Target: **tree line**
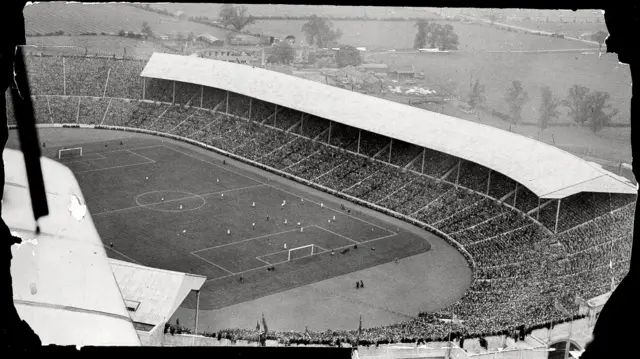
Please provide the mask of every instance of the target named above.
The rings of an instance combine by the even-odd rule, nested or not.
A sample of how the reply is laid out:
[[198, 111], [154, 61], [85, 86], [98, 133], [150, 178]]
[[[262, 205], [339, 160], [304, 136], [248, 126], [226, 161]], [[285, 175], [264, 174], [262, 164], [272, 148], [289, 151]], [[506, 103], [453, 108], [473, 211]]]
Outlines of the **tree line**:
[[[588, 126], [593, 133], [597, 133], [610, 124], [615, 116], [620, 112], [616, 109], [612, 109], [612, 105], [608, 103], [610, 99], [610, 94], [602, 91], [593, 91], [584, 86], [576, 84], [569, 89], [565, 99], [561, 99], [555, 96], [548, 85], [541, 88], [541, 99], [538, 109], [538, 117], [537, 122], [540, 129], [545, 130], [560, 114], [559, 109], [561, 105], [567, 108], [569, 117], [580, 126]], [[504, 98], [509, 110], [507, 120], [514, 124], [518, 124], [521, 120], [521, 113], [524, 106], [530, 99], [529, 95], [520, 81], [514, 80], [506, 90]], [[468, 101], [469, 105], [475, 109], [482, 107], [486, 100], [485, 87], [476, 79], [470, 86]]]

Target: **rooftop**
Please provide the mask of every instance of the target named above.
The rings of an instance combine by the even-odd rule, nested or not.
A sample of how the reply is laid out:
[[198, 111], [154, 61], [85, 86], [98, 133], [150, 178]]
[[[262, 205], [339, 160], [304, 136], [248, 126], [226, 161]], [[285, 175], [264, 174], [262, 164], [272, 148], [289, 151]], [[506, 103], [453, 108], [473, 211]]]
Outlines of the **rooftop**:
[[141, 76], [196, 84], [226, 90], [290, 108], [319, 117], [452, 155], [487, 167], [517, 181], [543, 199], [563, 198], [581, 192], [595, 192], [637, 194], [637, 188], [627, 180], [561, 149], [511, 132], [394, 102], [265, 69], [208, 59], [187, 57], [173, 54], [154, 53], [143, 70]]

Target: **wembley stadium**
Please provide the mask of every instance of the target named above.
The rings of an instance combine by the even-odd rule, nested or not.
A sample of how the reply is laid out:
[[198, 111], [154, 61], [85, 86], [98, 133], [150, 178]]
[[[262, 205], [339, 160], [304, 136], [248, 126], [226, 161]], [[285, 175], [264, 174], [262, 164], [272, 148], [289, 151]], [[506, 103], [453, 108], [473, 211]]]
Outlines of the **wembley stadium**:
[[[518, 134], [256, 67], [188, 56], [154, 52], [149, 60], [80, 56], [55, 56], [31, 53], [26, 60], [42, 153], [70, 168], [80, 185], [92, 219], [110, 259], [206, 277], [197, 300], [189, 298], [178, 312], [190, 321], [193, 308], [211, 313], [199, 319], [198, 334], [241, 340], [258, 340], [254, 322], [264, 313], [272, 330], [267, 338], [283, 344], [352, 342], [358, 336], [362, 345], [468, 340], [501, 335], [515, 340], [541, 328], [548, 328], [580, 317], [577, 298], [592, 299], [608, 292], [628, 273], [637, 188], [632, 182], [560, 149]], [[7, 114], [10, 126], [17, 123], [7, 96]], [[364, 318], [366, 324], [358, 334], [358, 318]], [[241, 303], [262, 303], [252, 310]], [[270, 307], [259, 299], [269, 296]], [[14, 137], [8, 147], [18, 148]], [[153, 318], [166, 323], [171, 318]]]

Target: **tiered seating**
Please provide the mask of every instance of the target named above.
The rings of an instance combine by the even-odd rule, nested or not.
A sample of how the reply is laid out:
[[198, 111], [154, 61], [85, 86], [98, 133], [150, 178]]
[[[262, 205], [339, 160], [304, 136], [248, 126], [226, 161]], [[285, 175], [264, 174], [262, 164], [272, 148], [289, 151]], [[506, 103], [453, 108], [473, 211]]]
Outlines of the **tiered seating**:
[[[319, 117], [315, 116], [306, 116], [303, 121], [301, 133], [306, 137], [313, 139], [315, 138], [329, 127], [329, 121]], [[328, 131], [325, 136], [322, 140], [322, 142], [326, 143], [328, 139]]]
[[51, 111], [52, 118], [54, 123], [74, 124], [77, 123], [78, 107], [79, 97], [71, 97], [51, 96], [49, 99], [49, 104]]
[[6, 114], [8, 123], [8, 125], [17, 125], [16, 119], [13, 106], [12, 98], [9, 90], [8, 89], [5, 93]]
[[194, 115], [198, 110], [198, 108], [192, 107], [185, 107], [177, 105], [172, 105], [154, 122], [150, 123], [147, 129], [151, 130], [165, 133], [169, 133], [170, 131], [188, 118]]
[[406, 215], [410, 215], [420, 210], [435, 200], [450, 189], [451, 185], [442, 181], [436, 181], [426, 177], [417, 177], [417, 178], [390, 196], [379, 203], [379, 205], [395, 210]]
[[286, 131], [294, 125], [300, 122], [302, 116], [300, 112], [289, 108], [278, 106], [278, 111], [276, 116], [274, 116], [275, 120], [275, 127], [282, 130]]
[[215, 115], [208, 110], [199, 110], [195, 113], [189, 117], [176, 128], [170, 132], [183, 137], [189, 137], [196, 132], [202, 130], [206, 126], [210, 124], [215, 120]]
[[254, 124], [249, 123], [248, 127], [252, 134], [246, 137], [247, 140], [241, 145], [235, 148], [233, 152], [238, 155], [257, 161], [265, 154], [283, 146], [294, 139], [293, 135], [280, 131]]
[[361, 133], [360, 146], [360, 153], [368, 157], [372, 157], [375, 155], [386, 146], [389, 145], [390, 139], [384, 136], [383, 136], [363, 130]]
[[144, 99], [148, 100], [155, 101], [170, 103], [173, 101], [173, 82], [165, 80], [152, 78], [145, 78], [144, 81], [145, 91], [144, 95], [145, 95]]
[[341, 191], [354, 185], [368, 177], [379, 170], [383, 165], [377, 162], [370, 162], [363, 158], [358, 158], [352, 155], [348, 155], [346, 163], [336, 168], [325, 175], [319, 178], [316, 182], [329, 188]]
[[264, 156], [260, 161], [267, 165], [280, 170], [284, 169], [301, 161], [316, 152], [320, 145], [314, 143], [304, 138], [298, 138], [285, 146]]
[[323, 147], [321, 151], [304, 160], [297, 164], [286, 169], [287, 172], [298, 176], [308, 180], [312, 180], [319, 176], [324, 174], [340, 165], [348, 160], [348, 156], [328, 147]]
[[[437, 226], [464, 246], [475, 259], [477, 279], [463, 298], [450, 307], [432, 314], [421, 313], [418, 317], [396, 325], [364, 329], [361, 338], [373, 342], [391, 342], [418, 338], [432, 340], [446, 338], [450, 326], [437, 319], [450, 317], [452, 309], [465, 321], [465, 328], [456, 328], [468, 334], [485, 335], [523, 325], [529, 327], [567, 318], [554, 309], [553, 298], [558, 298], [567, 308], [575, 308], [571, 301], [576, 293], [587, 299], [608, 291], [611, 279], [609, 265], [611, 260], [616, 283], [628, 272], [635, 196], [599, 194], [581, 194], [562, 200], [560, 235], [552, 237], [520, 213], [470, 191], [377, 162], [370, 162], [352, 154], [250, 122], [191, 108], [182, 114], [176, 105], [164, 114], [169, 106], [114, 99], [81, 98], [78, 107], [78, 97], [63, 97], [62, 59], [58, 58], [30, 58], [35, 94], [51, 95], [48, 103], [46, 97], [36, 96], [33, 102], [38, 122], [47, 123], [49, 108], [56, 123], [75, 123], [78, 114], [81, 123], [99, 123], [107, 105], [104, 124], [141, 128], [150, 127], [160, 131], [168, 131], [209, 144], [287, 171], [338, 190], [378, 204]], [[114, 61], [110, 66], [107, 96], [136, 98], [141, 62]], [[432, 150], [425, 150], [425, 173], [440, 178], [458, 163], [458, 159]], [[320, 341], [355, 337], [355, 330], [317, 333], [273, 332], [273, 336], [282, 342], [294, 342], [302, 337]], [[91, 61], [72, 61], [69, 66], [68, 91], [90, 93], [98, 90], [74, 75], [92, 68]], [[485, 192], [486, 169], [465, 162], [460, 172], [460, 184]], [[356, 151], [358, 130], [332, 123], [331, 143]], [[401, 165], [420, 155], [420, 150], [394, 141], [391, 162]], [[516, 183], [492, 171], [490, 194], [499, 198], [513, 190]], [[387, 138], [364, 133], [360, 151], [371, 156], [389, 143]], [[147, 79], [147, 95], [151, 91], [152, 97], [172, 97], [173, 83]], [[538, 198], [519, 184], [516, 207], [527, 211], [538, 206]], [[203, 104], [210, 108], [223, 101], [222, 113], [226, 111], [226, 92], [204, 88]], [[327, 128], [329, 122], [323, 119], [305, 118], [304, 134], [314, 137]], [[248, 113], [248, 98], [234, 94], [229, 98], [232, 112], [246, 117]], [[552, 229], [555, 223], [556, 201], [551, 201], [539, 214], [540, 222]], [[187, 101], [196, 90], [176, 86], [176, 102]], [[252, 100], [252, 116], [269, 112], [258, 100]], [[249, 335], [240, 329], [226, 333], [237, 337]], [[9, 122], [15, 123], [10, 105], [8, 106]], [[422, 168], [422, 158], [411, 168]], [[326, 132], [321, 139], [326, 142], [329, 136]], [[128, 92], [130, 82], [135, 89]]]
[[332, 123], [332, 131], [331, 140], [330, 144], [353, 152], [357, 152], [358, 140], [358, 136], [359, 130], [353, 127], [339, 123]]
[[66, 86], [66, 95], [80, 96], [103, 97], [106, 91], [107, 79], [110, 72], [110, 68], [113, 63], [111, 60], [98, 58], [68, 57], [65, 60]]
[[458, 159], [450, 155], [440, 152], [428, 149], [425, 149], [425, 157], [424, 174], [426, 174], [438, 178], [440, 178], [446, 174], [448, 170], [458, 163]]
[[275, 110], [275, 105], [260, 100], [252, 99], [251, 110], [251, 120], [260, 123], [262, 123], [265, 119], [274, 114]]
[[418, 219], [426, 223], [431, 224], [446, 218], [483, 199], [483, 197], [467, 190], [457, 188], [453, 188], [448, 191], [428, 205], [429, 206], [417, 214]]
[[145, 61], [127, 60], [117, 61], [111, 60], [112, 65], [108, 78], [107, 90], [105, 96], [108, 97], [132, 99], [143, 99], [143, 90], [145, 80], [140, 75], [146, 63]]
[[388, 166], [384, 166], [380, 170], [347, 191], [345, 193], [355, 197], [360, 198], [371, 203], [375, 203], [387, 196], [389, 193], [389, 189], [400, 188], [417, 177], [417, 176], [409, 172], [399, 170]]
[[246, 96], [231, 92], [229, 92], [229, 114], [243, 118], [248, 118], [249, 106], [249, 98]]
[[[397, 140], [393, 140], [391, 151], [391, 163], [402, 167], [406, 166], [409, 162], [418, 156], [422, 154], [422, 148], [418, 146], [402, 141]], [[387, 158], [381, 158], [382, 161], [387, 161]]]
[[[517, 195], [515, 198], [515, 207], [521, 210], [526, 213], [537, 207], [538, 207], [538, 198], [535, 194], [525, 187], [519, 184], [517, 190]], [[511, 196], [507, 202], [513, 205]]]
[[501, 199], [509, 193], [516, 189], [516, 182], [500, 173], [495, 171], [491, 171], [490, 177], [490, 181], [489, 196], [497, 199]]
[[[83, 97], [80, 100], [79, 114], [78, 119], [78, 123], [85, 124], [100, 124], [108, 108], [110, 99], [106, 98]], [[44, 104], [46, 105], [46, 101]]]
[[[49, 111], [49, 105], [47, 97], [41, 96], [32, 96], [32, 101], [34, 109], [34, 115], [37, 124], [51, 124], [52, 120], [51, 115]], [[9, 112], [9, 103], [7, 103], [7, 109]], [[11, 111], [13, 111], [13, 105], [11, 102]]]
[[[169, 109], [170, 105], [166, 104], [157, 103], [139, 102], [136, 107], [132, 110], [131, 116], [127, 122], [130, 127], [137, 128], [146, 128], [159, 118], [163, 113]], [[113, 107], [113, 101], [111, 106]]]
[[110, 126], [128, 126], [129, 122], [134, 111], [137, 107], [140, 101], [136, 101], [117, 99], [112, 99], [102, 124]]
[[452, 234], [452, 237], [462, 244], [465, 245], [490, 238], [516, 229], [533, 223], [527, 217], [523, 217], [519, 212], [512, 210], [505, 210], [505, 212], [485, 222], [472, 227], [468, 227]]
[[226, 106], [227, 92], [216, 88], [204, 87], [203, 92], [203, 108], [210, 109], [214, 109], [218, 104], [223, 103], [217, 110], [221, 112], [226, 112]]
[[464, 187], [472, 189], [481, 193], [486, 193], [486, 189], [489, 171], [486, 167], [480, 165], [472, 162], [467, 161], [463, 161], [460, 171], [460, 175], [459, 184]]
[[63, 61], [61, 57], [37, 56], [25, 56], [25, 64], [28, 72], [30, 89], [32, 95], [64, 95], [64, 76]]
[[504, 213], [508, 211], [506, 208], [497, 205], [490, 199], [485, 199], [439, 222], [434, 223], [435, 226], [446, 233], [453, 233], [479, 224]]
[[202, 86], [193, 84], [180, 82], [176, 81], [175, 86], [175, 104], [186, 105], [196, 107], [201, 107], [201, 97], [203, 90]]

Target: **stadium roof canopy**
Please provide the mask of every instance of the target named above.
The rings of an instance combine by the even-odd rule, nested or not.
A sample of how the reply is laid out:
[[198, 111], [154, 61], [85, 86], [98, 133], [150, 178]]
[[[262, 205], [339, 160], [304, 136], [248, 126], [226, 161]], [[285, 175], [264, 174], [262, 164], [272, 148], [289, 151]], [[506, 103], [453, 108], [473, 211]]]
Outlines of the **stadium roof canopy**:
[[42, 233], [36, 236], [34, 218], [30, 204], [30, 197], [23, 153], [6, 148], [3, 154], [6, 165], [6, 177], [3, 207], [3, 217], [10, 229], [23, 239], [22, 243], [12, 246], [11, 251], [13, 258], [11, 266], [14, 305], [20, 317], [26, 321], [40, 338], [43, 344], [94, 346], [140, 346], [140, 340], [122, 298], [108, 261], [105, 249], [89, 215], [75, 218], [70, 211], [71, 196], [75, 196], [85, 203], [80, 188], [71, 171], [66, 167], [49, 159], [41, 159], [42, 168], [50, 214], [38, 221]]
[[171, 271], [148, 267], [128, 262], [113, 259], [109, 259], [113, 273], [121, 292], [126, 305], [131, 308], [129, 313], [134, 322], [156, 326], [168, 321], [192, 290], [200, 290], [207, 277]]
[[636, 194], [638, 188], [626, 180], [556, 147], [513, 133], [481, 124], [330, 86], [325, 84], [255, 67], [215, 60], [160, 53], [154, 53], [140, 75], [145, 77], [190, 83], [229, 91], [286, 107], [357, 128], [449, 154], [484, 166], [501, 173], [525, 186], [539, 197], [548, 199], [561, 198], [581, 192], [598, 192]]

